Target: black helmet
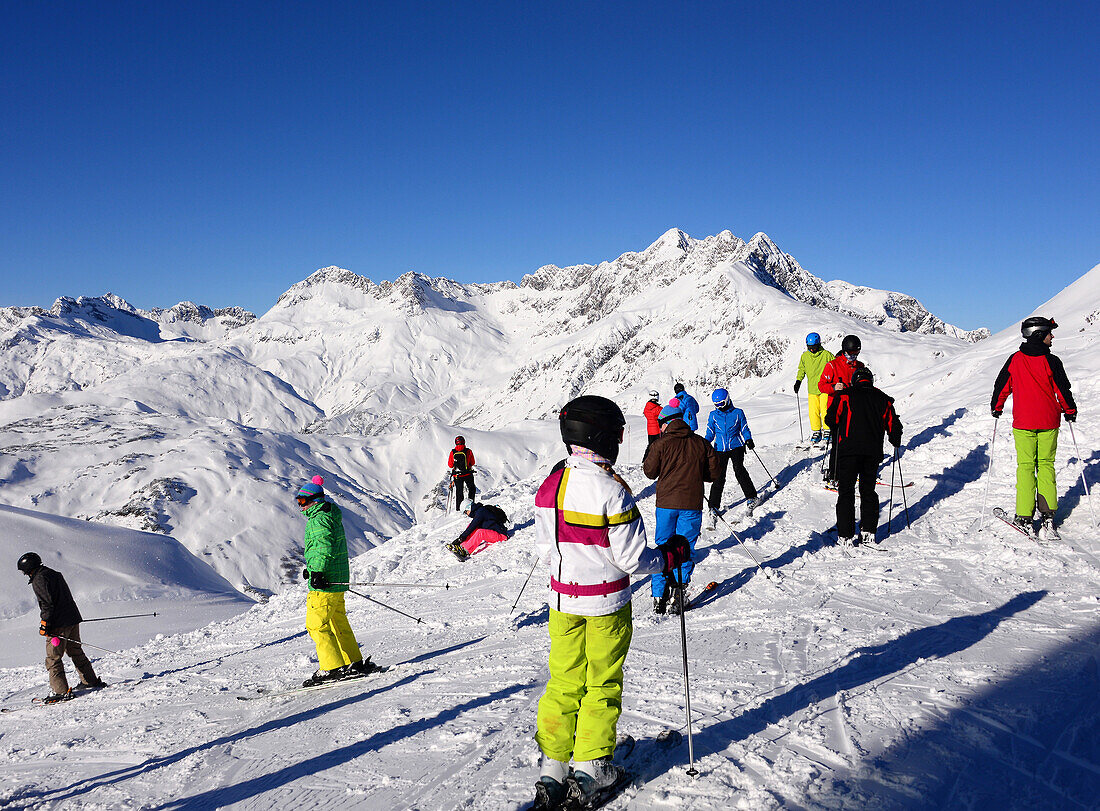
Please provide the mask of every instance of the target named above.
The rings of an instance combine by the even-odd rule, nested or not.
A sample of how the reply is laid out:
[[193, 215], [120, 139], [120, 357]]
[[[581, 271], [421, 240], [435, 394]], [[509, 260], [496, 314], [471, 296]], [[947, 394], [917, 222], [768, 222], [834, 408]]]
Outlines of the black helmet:
[[854, 335], [848, 335], [843, 338], [842, 345], [842, 351], [849, 354], [858, 354], [861, 349], [861, 342], [858, 336]]
[[868, 385], [873, 385], [874, 381], [872, 372], [867, 367], [861, 367], [855, 370], [851, 379], [851, 383], [853, 386], [865, 384]]
[[464, 437], [462, 436], [456, 436], [454, 441], [456, 446], [460, 446], [465, 444], [464, 441]]
[[39, 555], [34, 552], [27, 552], [20, 557], [17, 563], [17, 567], [19, 571], [28, 576], [43, 564]]
[[562, 439], [567, 445], [585, 447], [608, 459], [612, 464], [616, 460], [626, 421], [621, 409], [611, 400], [600, 396], [586, 395], [574, 399], [565, 405], [559, 412], [559, 422]]
[[674, 393], [679, 394], [677, 393], [684, 392], [685, 388], [682, 383], [677, 382], [674, 386]]
[[1022, 336], [1026, 339], [1035, 336], [1039, 336], [1039, 340], [1058, 327], [1054, 319], [1035, 316], [1024, 319], [1021, 325], [1021, 330]]

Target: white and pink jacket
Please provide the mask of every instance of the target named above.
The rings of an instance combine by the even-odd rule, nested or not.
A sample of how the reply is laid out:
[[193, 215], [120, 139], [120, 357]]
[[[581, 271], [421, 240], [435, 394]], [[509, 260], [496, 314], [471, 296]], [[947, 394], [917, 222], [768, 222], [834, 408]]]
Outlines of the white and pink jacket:
[[633, 497], [602, 467], [586, 459], [571, 455], [563, 469], [552, 472], [539, 488], [535, 498], [536, 549], [541, 560], [550, 564], [550, 607], [562, 612], [586, 616], [600, 616], [613, 613], [631, 600], [629, 574], [657, 574], [663, 570], [663, 559], [656, 549], [648, 547], [645, 528]]

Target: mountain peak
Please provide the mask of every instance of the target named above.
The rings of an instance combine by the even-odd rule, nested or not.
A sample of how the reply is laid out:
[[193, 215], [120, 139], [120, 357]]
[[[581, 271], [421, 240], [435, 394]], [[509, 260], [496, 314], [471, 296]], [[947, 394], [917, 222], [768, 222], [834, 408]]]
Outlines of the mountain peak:
[[667, 231], [646, 249], [645, 253], [654, 253], [665, 250], [677, 251], [681, 253], [688, 252], [692, 247], [695, 241], [679, 228], [672, 228]]

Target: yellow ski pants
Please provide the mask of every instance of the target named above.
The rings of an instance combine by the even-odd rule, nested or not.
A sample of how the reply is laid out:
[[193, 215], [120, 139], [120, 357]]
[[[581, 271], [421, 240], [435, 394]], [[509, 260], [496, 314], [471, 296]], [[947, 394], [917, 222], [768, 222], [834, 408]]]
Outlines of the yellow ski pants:
[[560, 761], [587, 761], [614, 753], [617, 722], [622, 709], [623, 667], [632, 636], [631, 603], [611, 614], [592, 618], [550, 610], [549, 625], [551, 644], [549, 661], [550, 675], [546, 690], [538, 705], [536, 742], [547, 757]]
[[823, 418], [826, 412], [828, 405], [829, 395], [826, 393], [814, 394], [809, 392], [808, 399], [808, 408], [810, 428], [814, 432], [822, 430], [823, 426]]
[[341, 592], [334, 593], [310, 590], [307, 599], [306, 627], [316, 646], [320, 669], [331, 670], [362, 660], [362, 655], [347, 618], [345, 607], [345, 595]]

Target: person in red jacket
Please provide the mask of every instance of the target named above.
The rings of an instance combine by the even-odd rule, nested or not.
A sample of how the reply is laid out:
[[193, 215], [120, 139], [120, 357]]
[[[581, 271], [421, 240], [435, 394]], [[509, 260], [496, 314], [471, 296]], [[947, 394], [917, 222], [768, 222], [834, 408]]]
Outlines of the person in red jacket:
[[649, 390], [649, 399], [644, 407], [643, 412], [647, 422], [648, 444], [651, 445], [660, 437], [660, 426], [658, 422], [658, 416], [662, 408], [660, 401], [660, 396], [658, 390]]
[[[818, 382], [819, 391], [828, 395], [827, 409], [832, 406], [833, 395], [851, 385], [853, 373], [864, 365], [857, 359], [861, 349], [861, 341], [857, 335], [848, 335], [843, 338], [841, 353], [826, 364]], [[830, 437], [827, 427], [823, 437], [829, 448], [829, 457], [825, 480], [831, 482], [836, 482], [836, 450], [835, 443], [830, 443]]]
[[1025, 342], [1005, 363], [996, 380], [991, 401], [991, 411], [994, 418], [999, 418], [1009, 395], [1013, 395], [1013, 432], [1017, 454], [1017, 488], [1015, 524], [1034, 536], [1033, 516], [1037, 505], [1042, 520], [1038, 536], [1047, 541], [1060, 539], [1052, 522], [1057, 510], [1057, 491], [1054, 467], [1059, 429], [1063, 412], [1067, 422], [1075, 422], [1077, 411], [1062, 361], [1050, 352], [1053, 339], [1052, 331], [1059, 325], [1052, 318], [1030, 317], [1022, 322], [1021, 331]]
[[456, 510], [461, 511], [463, 501], [467, 498], [473, 499], [476, 491], [473, 477], [475, 460], [471, 449], [466, 446], [462, 436], [456, 436], [455, 441], [455, 447], [449, 452], [448, 464], [452, 478], [451, 484], [455, 495]]

